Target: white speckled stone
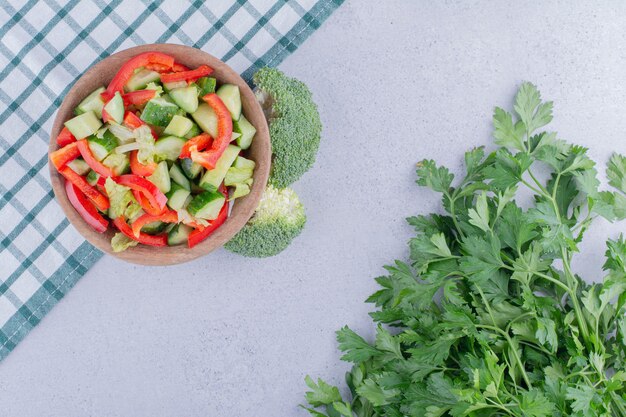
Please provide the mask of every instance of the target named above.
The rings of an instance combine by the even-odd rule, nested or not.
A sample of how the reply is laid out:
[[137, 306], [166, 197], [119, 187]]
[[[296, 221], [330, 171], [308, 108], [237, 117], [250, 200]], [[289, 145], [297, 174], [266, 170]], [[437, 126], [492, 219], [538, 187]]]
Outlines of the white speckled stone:
[[[623, 23], [626, 3], [615, 1], [583, 4], [569, 1], [537, 2], [353, 0], [341, 7], [281, 68], [306, 82], [314, 92], [326, 128], [316, 167], [294, 187], [307, 207], [308, 223], [305, 231], [283, 255], [267, 260], [244, 259], [222, 250], [198, 261], [172, 268], [146, 268], [121, 263], [111, 258], [103, 258], [0, 366], [0, 415], [9, 417], [106, 416], [110, 417], [303, 416], [308, 414], [297, 407], [305, 390], [303, 379], [307, 373], [341, 384], [347, 366], [339, 361], [333, 332], [346, 323], [367, 335], [373, 334], [364, 299], [375, 290], [373, 278], [382, 273], [382, 264], [407, 255], [405, 242], [412, 233], [403, 220], [407, 216], [439, 209], [437, 197], [414, 184], [414, 163], [426, 156], [459, 170], [463, 152], [469, 147], [490, 144], [491, 115], [494, 105], [511, 107], [513, 95], [522, 79], [537, 83], [545, 97], [555, 101], [554, 129], [565, 139], [590, 147], [594, 159], [604, 162], [613, 150], [626, 153], [626, 27]], [[576, 265], [588, 280], [600, 279], [604, 238], [615, 237], [626, 228], [599, 223], [591, 232]]]

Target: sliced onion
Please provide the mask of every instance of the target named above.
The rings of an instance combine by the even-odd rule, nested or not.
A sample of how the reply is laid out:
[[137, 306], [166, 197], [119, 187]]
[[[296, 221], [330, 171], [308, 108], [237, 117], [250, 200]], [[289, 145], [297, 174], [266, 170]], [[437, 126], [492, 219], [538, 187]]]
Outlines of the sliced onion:
[[117, 137], [123, 144], [129, 143], [135, 139], [135, 136], [133, 131], [127, 128], [116, 123], [110, 122], [109, 129], [113, 135]]
[[121, 154], [140, 149], [140, 144], [136, 142], [132, 142], [122, 145], [121, 145], [115, 148], [115, 152], [118, 154]]

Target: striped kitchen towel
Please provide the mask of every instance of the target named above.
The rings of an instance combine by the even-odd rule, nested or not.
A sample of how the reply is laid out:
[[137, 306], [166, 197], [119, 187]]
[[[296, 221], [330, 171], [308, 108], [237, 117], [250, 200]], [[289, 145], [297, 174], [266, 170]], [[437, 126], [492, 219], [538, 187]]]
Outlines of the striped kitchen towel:
[[41, 0], [0, 0], [0, 201], [0, 360], [6, 356], [103, 254], [90, 245], [71, 227], [54, 199], [49, 180], [47, 162], [48, 134], [57, 108], [76, 79], [94, 63], [119, 50], [146, 43], [176, 43], [197, 47], [222, 59], [249, 80], [258, 67], [277, 65], [300, 45], [344, 0], [257, 0], [167, 1]]

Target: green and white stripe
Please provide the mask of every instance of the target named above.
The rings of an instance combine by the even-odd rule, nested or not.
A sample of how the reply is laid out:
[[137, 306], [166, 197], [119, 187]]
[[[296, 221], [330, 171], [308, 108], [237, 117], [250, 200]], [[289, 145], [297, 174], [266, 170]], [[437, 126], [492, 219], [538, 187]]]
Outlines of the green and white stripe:
[[92, 64], [119, 50], [144, 43], [178, 43], [200, 48], [225, 60], [248, 80], [262, 66], [275, 66], [302, 44], [344, 0], [223, 0], [208, 2], [94, 0], [88, 1], [30, 0], [26, 2], [11, 0], [0, 2], [0, 191], [0, 361], [4, 358], [102, 255], [73, 229], [54, 200], [47, 172], [47, 146], [54, 113], [75, 80]]

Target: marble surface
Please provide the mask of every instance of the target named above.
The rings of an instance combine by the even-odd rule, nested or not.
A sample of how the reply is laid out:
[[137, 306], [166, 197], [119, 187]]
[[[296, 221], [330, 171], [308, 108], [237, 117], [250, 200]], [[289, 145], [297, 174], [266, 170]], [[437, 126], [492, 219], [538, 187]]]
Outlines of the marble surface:
[[[623, 23], [626, 4], [618, 1], [584, 2], [553, 1], [537, 2], [355, 0], [346, 2], [303, 46], [279, 67], [306, 82], [313, 91], [326, 127], [316, 166], [294, 187], [307, 207], [308, 223], [302, 235], [282, 255], [266, 260], [245, 259], [221, 250], [193, 263], [167, 268], [145, 268], [104, 257], [0, 366], [0, 415], [9, 417], [100, 416], [306, 416], [297, 404], [302, 403], [306, 373], [340, 384], [347, 366], [340, 362], [333, 331], [346, 324], [368, 336], [374, 331], [363, 300], [375, 290], [374, 277], [383, 273], [382, 265], [406, 254], [406, 241], [412, 233], [403, 218], [439, 209], [437, 197], [415, 185], [414, 163], [428, 156], [459, 171], [463, 153], [468, 147], [491, 144], [491, 115], [494, 105], [510, 107], [517, 87], [524, 79], [535, 82], [546, 98], [556, 101], [553, 127], [563, 138], [590, 147], [592, 156], [602, 164], [614, 150], [626, 153], [626, 82], [626, 27]], [[626, 229], [599, 222], [591, 231], [575, 266], [589, 280], [600, 279], [604, 240]]]

